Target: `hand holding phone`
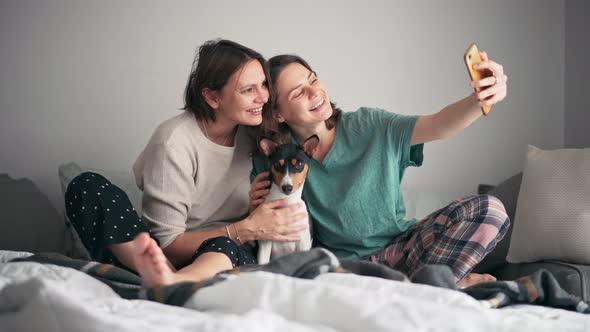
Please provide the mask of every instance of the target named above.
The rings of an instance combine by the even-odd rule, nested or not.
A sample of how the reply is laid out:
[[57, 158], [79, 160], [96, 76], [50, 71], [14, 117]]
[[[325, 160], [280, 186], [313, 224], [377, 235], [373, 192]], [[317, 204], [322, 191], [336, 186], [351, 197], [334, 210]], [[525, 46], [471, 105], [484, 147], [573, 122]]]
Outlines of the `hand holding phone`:
[[[470, 77], [472, 81], [478, 81], [482, 79], [487, 77], [492, 76], [492, 73], [486, 70], [477, 70], [473, 68], [474, 65], [482, 62], [479, 49], [476, 44], [472, 43], [468, 48], [464, 55], [464, 60]], [[493, 105], [481, 106], [483, 115], [487, 116], [492, 109]], [[484, 90], [480, 87], [476, 87], [473, 89], [477, 92]]]

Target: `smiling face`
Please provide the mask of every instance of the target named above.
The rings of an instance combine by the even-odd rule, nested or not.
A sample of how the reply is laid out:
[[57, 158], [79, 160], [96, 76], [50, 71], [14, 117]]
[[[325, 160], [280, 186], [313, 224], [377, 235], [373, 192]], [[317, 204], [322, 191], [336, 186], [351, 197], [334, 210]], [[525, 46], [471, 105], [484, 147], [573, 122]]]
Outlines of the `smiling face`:
[[328, 93], [326, 89], [315, 73], [309, 70], [304, 66], [299, 63], [291, 63], [282, 70], [276, 81], [276, 90], [278, 94], [276, 118], [279, 122], [285, 122], [290, 126], [299, 126], [304, 127], [311, 126], [315, 126], [327, 120], [333, 113]]
[[232, 74], [227, 82], [221, 91], [211, 92], [207, 99], [211, 107], [215, 110], [217, 117], [216, 121], [225, 121], [237, 124], [252, 126], [259, 125], [262, 121], [262, 107], [268, 100], [269, 94], [266, 77], [261, 64], [256, 60], [250, 60]]

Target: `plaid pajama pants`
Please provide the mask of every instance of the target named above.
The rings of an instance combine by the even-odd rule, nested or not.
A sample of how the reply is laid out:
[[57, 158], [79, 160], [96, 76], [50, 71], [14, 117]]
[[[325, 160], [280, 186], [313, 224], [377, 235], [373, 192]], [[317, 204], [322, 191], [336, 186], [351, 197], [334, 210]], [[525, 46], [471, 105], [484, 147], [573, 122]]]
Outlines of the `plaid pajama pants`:
[[424, 264], [442, 264], [450, 266], [457, 281], [461, 280], [489, 253], [495, 248], [497, 244], [504, 236], [510, 225], [510, 220], [501, 201], [493, 196], [485, 195], [478, 195], [455, 201], [447, 206], [432, 213], [424, 219], [404, 232], [396, 236], [388, 246], [370, 257], [371, 261], [381, 263], [410, 275]]

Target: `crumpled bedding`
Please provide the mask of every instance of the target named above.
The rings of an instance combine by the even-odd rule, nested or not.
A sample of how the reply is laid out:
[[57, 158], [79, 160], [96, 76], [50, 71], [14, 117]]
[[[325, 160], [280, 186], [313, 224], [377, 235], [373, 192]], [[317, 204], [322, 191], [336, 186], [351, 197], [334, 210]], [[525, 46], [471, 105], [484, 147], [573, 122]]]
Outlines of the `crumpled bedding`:
[[265, 272], [249, 272], [233, 276], [224, 281], [200, 290], [185, 303], [185, 307], [177, 307], [144, 300], [127, 300], [120, 297], [108, 286], [84, 273], [69, 268], [29, 262], [4, 263], [13, 258], [26, 256], [30, 254], [0, 251], [0, 330], [13, 331], [163, 331], [241, 331], [245, 330], [268, 331], [393, 331], [427, 330], [448, 331], [590, 331], [590, 316], [564, 310], [528, 305], [520, 305], [499, 309], [487, 309], [478, 301], [462, 292], [430, 286], [350, 274], [330, 273], [319, 275], [314, 281]]

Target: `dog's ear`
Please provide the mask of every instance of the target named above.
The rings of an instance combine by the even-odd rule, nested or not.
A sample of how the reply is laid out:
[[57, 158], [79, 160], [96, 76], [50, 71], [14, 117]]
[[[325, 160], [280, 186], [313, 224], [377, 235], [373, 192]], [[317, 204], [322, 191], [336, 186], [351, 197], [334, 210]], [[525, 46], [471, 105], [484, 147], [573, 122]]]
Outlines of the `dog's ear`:
[[259, 143], [261, 151], [263, 152], [266, 157], [268, 157], [275, 151], [278, 144], [268, 138], [262, 137]]
[[304, 141], [303, 145], [303, 149], [309, 156], [313, 156], [319, 144], [319, 138], [317, 135], [313, 135]]

